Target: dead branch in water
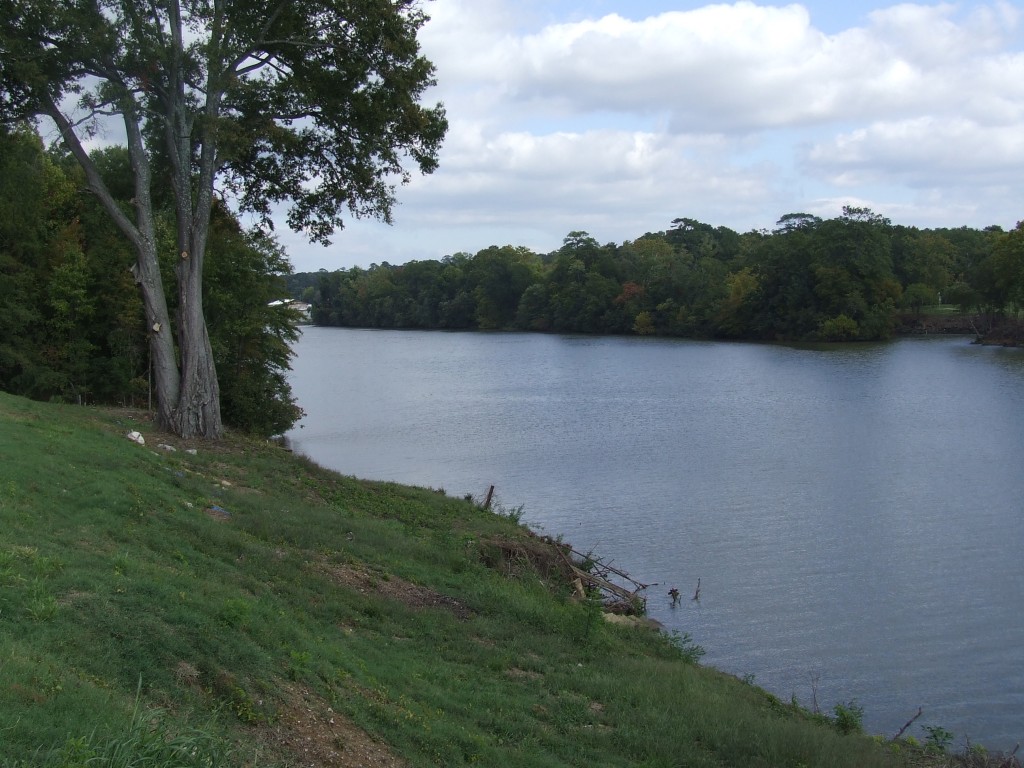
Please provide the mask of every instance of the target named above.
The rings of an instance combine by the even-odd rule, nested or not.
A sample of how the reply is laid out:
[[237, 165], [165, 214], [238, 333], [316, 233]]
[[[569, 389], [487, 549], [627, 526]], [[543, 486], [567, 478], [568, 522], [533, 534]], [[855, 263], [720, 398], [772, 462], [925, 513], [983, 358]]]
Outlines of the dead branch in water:
[[893, 740], [899, 739], [903, 734], [917, 719], [921, 717], [923, 710], [920, 706], [917, 713], [900, 728], [894, 736]]
[[[584, 554], [568, 547], [557, 550], [565, 563], [579, 582], [601, 593], [603, 601], [619, 612], [630, 613], [643, 613], [646, 606], [646, 598], [640, 594], [651, 585], [639, 582], [623, 571], [608, 564], [591, 554]], [[615, 579], [626, 584], [616, 583]]]

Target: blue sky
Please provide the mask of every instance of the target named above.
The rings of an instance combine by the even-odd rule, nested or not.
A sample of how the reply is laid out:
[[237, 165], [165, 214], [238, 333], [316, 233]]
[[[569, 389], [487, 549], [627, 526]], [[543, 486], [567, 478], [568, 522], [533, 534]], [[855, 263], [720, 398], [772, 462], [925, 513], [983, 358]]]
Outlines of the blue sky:
[[433, 0], [425, 5], [432, 19], [420, 34], [424, 52], [436, 64], [438, 83], [427, 99], [444, 101], [451, 125], [438, 172], [400, 188], [394, 226], [354, 221], [326, 248], [309, 245], [282, 227], [277, 231], [297, 271], [436, 258], [495, 245], [523, 245], [541, 253], [557, 249], [569, 230], [586, 230], [600, 242], [619, 242], [668, 227], [674, 217], [688, 217], [742, 231], [772, 226], [785, 213], [804, 211], [831, 218], [846, 204], [867, 206], [899, 223], [924, 227], [999, 225], [1008, 228], [1024, 217], [1024, 8], [1020, 2], [888, 3], [805, 2], [792, 4], [667, 2], [644, 0]]

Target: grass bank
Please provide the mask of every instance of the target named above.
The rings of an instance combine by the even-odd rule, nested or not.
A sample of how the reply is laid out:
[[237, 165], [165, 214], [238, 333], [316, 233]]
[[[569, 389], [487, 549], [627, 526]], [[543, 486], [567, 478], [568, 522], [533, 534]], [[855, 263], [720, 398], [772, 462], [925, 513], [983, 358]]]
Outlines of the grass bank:
[[[573, 600], [571, 587], [545, 566], [545, 543], [504, 517], [432, 491], [352, 479], [323, 470], [272, 445], [231, 437], [221, 443], [186, 445], [155, 432], [143, 415], [40, 404], [0, 393], [0, 766], [426, 766], [476, 764], [488, 766], [895, 766], [942, 762], [904, 744], [884, 744], [785, 702], [746, 682], [699, 665], [687, 640], [605, 621], [598, 605]], [[124, 438], [131, 429], [144, 434], [144, 447]]]

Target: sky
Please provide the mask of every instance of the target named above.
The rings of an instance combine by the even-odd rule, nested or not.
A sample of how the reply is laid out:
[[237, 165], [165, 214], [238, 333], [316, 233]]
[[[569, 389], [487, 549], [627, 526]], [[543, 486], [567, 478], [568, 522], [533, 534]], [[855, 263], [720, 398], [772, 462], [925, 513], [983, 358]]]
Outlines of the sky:
[[352, 220], [327, 248], [309, 244], [282, 225], [276, 230], [297, 272], [433, 259], [496, 245], [524, 246], [542, 254], [558, 249], [568, 232], [584, 230], [601, 243], [619, 243], [668, 228], [681, 216], [742, 232], [773, 227], [780, 217], [794, 211], [835, 218], [845, 205], [865, 206], [899, 224], [923, 227], [1012, 227], [1024, 217], [1024, 1], [909, 3], [811, 1], [787, 4], [742, 1], [729, 4], [652, 0], [432, 0], [424, 5], [431, 18], [419, 34], [423, 52], [435, 65], [438, 83], [422, 100], [444, 103], [450, 125], [437, 170], [398, 189], [393, 225]]

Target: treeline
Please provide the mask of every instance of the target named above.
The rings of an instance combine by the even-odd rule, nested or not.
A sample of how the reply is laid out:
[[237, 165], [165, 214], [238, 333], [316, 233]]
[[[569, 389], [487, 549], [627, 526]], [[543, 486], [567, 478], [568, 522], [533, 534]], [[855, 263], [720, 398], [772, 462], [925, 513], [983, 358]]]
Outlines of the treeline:
[[[149, 400], [149, 332], [131, 266], [136, 261], [128, 243], [87, 189], [79, 165], [63, 153], [46, 150], [35, 131], [26, 127], [0, 133], [0, 389], [36, 399], [146, 407]], [[219, 377], [224, 420], [235, 427], [259, 434], [275, 434], [292, 425], [301, 413], [292, 396], [286, 376], [297, 319], [293, 311], [267, 304], [286, 295], [285, 277], [292, 268], [275, 240], [244, 230], [227, 209], [218, 205], [214, 211], [207, 259], [203, 300]], [[127, 150], [112, 148], [93, 153], [102, 175], [130, 216], [133, 193]], [[167, 197], [158, 224], [166, 286], [176, 285], [171, 277], [176, 264], [174, 222]], [[166, 298], [173, 312], [178, 300], [170, 291]]]
[[827, 220], [801, 213], [783, 215], [774, 230], [742, 233], [684, 218], [674, 220], [668, 231], [646, 234], [631, 242], [601, 245], [585, 232], [570, 232], [559, 251], [541, 255], [519, 246], [490, 247], [473, 255], [458, 253], [444, 259], [293, 275], [290, 282], [293, 294], [313, 303], [315, 324], [375, 328], [517, 330], [612, 334], [652, 334], [691, 337], [838, 341], [885, 339], [893, 333], [899, 316], [920, 312], [922, 307], [943, 303], [983, 315], [991, 323], [1024, 305], [1024, 228], [1005, 232], [998, 227], [924, 230], [895, 224], [868, 209], [845, 207], [839, 217]]

